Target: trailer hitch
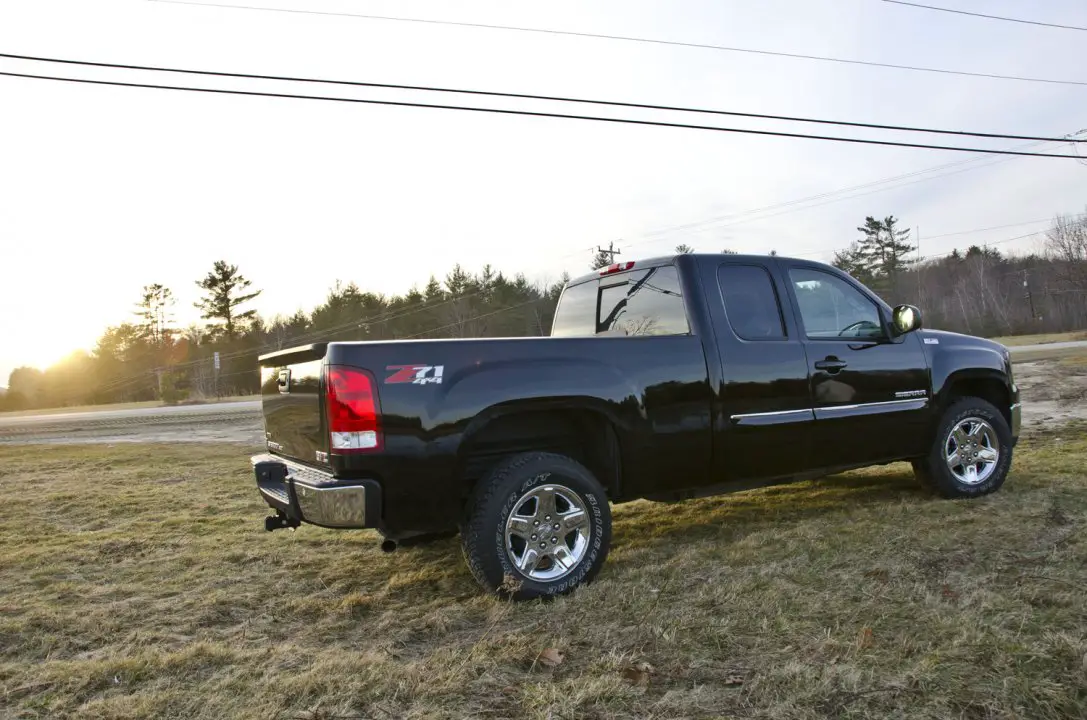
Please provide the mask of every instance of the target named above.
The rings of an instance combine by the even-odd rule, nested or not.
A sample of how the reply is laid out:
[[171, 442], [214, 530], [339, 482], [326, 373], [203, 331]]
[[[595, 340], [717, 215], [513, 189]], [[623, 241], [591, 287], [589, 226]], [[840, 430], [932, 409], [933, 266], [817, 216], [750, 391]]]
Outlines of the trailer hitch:
[[289, 517], [281, 511], [277, 511], [276, 515], [266, 517], [264, 523], [266, 531], [271, 532], [276, 530], [288, 528], [292, 530], [300, 526], [300, 521]]

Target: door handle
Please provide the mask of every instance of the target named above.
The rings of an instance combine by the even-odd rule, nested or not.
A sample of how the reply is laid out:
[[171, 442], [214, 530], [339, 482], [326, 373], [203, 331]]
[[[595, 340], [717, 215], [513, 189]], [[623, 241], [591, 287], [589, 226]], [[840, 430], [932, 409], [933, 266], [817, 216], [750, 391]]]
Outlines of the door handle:
[[829, 356], [824, 360], [814, 362], [814, 367], [818, 370], [822, 370], [827, 372], [830, 374], [835, 374], [839, 372], [849, 364], [833, 356]]

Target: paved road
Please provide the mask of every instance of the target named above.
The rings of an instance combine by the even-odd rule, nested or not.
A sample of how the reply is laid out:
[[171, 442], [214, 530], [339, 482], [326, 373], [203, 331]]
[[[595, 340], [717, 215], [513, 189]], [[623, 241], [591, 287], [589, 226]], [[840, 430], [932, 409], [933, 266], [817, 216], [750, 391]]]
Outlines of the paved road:
[[236, 442], [260, 446], [263, 440], [263, 425], [259, 401], [245, 401], [183, 406], [76, 412], [45, 415], [0, 417], [0, 444], [49, 443], [101, 444], [135, 442]]
[[259, 415], [261, 407], [260, 401], [246, 401], [242, 402], [225, 402], [205, 404], [112, 410], [95, 410], [78, 412], [20, 416], [0, 417], [0, 428], [22, 425], [66, 423], [78, 423], [125, 419], [156, 419], [160, 417], [173, 418], [179, 416], [200, 417], [198, 416], [229, 414], [246, 415]]
[[1064, 342], [1059, 342], [1008, 347], [1013, 356], [1020, 353], [1039, 352], [1050, 350], [1058, 351], [1068, 349], [1082, 348], [1087, 349], [1087, 341], [1068, 341]]

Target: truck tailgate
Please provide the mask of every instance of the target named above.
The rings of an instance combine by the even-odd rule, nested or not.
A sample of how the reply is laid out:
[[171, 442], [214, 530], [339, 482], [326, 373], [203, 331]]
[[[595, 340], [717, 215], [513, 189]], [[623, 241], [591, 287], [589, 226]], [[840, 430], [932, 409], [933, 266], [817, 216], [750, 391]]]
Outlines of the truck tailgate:
[[274, 453], [310, 464], [327, 464], [328, 442], [322, 395], [322, 366], [327, 344], [321, 343], [260, 356], [262, 407], [268, 448]]

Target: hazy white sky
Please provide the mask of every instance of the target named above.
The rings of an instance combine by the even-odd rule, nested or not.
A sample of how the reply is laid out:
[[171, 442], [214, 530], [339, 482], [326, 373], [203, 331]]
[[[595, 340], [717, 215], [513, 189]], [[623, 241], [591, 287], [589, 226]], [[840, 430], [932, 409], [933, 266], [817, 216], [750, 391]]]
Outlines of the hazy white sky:
[[[540, 280], [586, 271], [590, 246], [619, 239], [625, 258], [662, 254], [683, 241], [703, 250], [769, 251], [826, 259], [853, 239], [865, 215], [893, 215], [920, 231], [925, 255], [1044, 229], [1046, 222], [927, 241], [924, 236], [1037, 220], [1087, 207], [1087, 166], [1074, 161], [1024, 158], [998, 162], [993, 156], [903, 181], [895, 188], [805, 209], [803, 204], [664, 234], [651, 233], [975, 157], [965, 154], [522, 117], [76, 85], [0, 77], [0, 385], [19, 364], [46, 365], [77, 347], [90, 348], [105, 326], [129, 320], [142, 286], [158, 281], [174, 289], [181, 323], [195, 321], [196, 280], [219, 258], [236, 263], [263, 293], [256, 306], [265, 315], [311, 309], [338, 278], [370, 290], [396, 294], [460, 263], [474, 270], [486, 263]], [[1087, 87], [999, 81], [655, 45], [468, 28], [120, 0], [3, 0], [0, 4], [0, 52], [111, 62], [509, 91], [1024, 134], [1061, 135], [1087, 127]], [[255, 0], [247, 4], [577, 30], [1017, 75], [1087, 80], [1087, 37], [1082, 33], [927, 12], [871, 0], [717, 0], [518, 3], [344, 0]], [[1026, 3], [986, 2], [985, 12], [1087, 25], [1087, 6], [1075, 0]], [[163, 83], [160, 76], [0, 60], [0, 70]], [[179, 76], [168, 83], [306, 93], [304, 87]], [[417, 100], [421, 97], [326, 87], [309, 92]], [[721, 119], [720, 125], [767, 128], [771, 124]], [[553, 105], [506, 101], [500, 105], [553, 110]], [[1001, 244], [1004, 250], [1027, 249], [1035, 239]], [[941, 0], [946, 6], [977, 9], [962, 0]], [[772, 127], [795, 132], [813, 128], [781, 123]]]

